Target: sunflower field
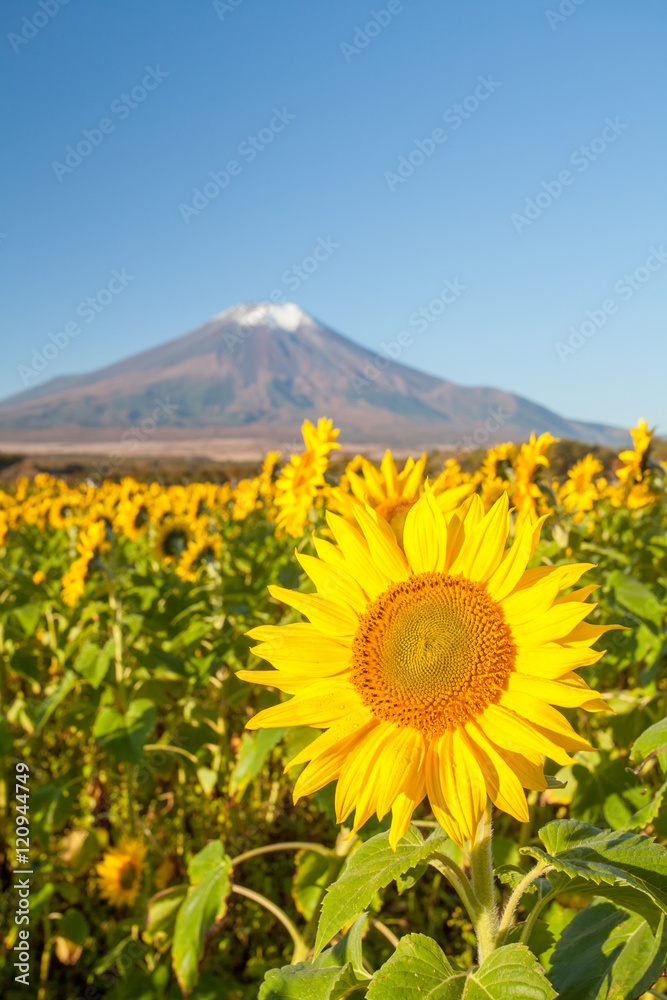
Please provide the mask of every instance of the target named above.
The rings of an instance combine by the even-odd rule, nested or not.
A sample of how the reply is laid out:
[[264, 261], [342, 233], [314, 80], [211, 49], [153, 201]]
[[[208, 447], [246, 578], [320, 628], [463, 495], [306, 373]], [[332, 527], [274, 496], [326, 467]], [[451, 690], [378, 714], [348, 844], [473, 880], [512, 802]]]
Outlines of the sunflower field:
[[644, 421], [632, 430], [633, 447], [610, 459], [593, 449], [565, 467], [550, 434], [492, 448], [473, 461], [420, 459], [341, 462], [331, 420], [303, 424], [304, 449], [291, 457], [269, 452], [256, 476], [235, 482], [164, 485], [129, 479], [74, 483], [44, 473], [0, 488], [0, 983], [6, 1000], [245, 1000], [422, 1000], [624, 1000], [667, 996], [667, 472]]

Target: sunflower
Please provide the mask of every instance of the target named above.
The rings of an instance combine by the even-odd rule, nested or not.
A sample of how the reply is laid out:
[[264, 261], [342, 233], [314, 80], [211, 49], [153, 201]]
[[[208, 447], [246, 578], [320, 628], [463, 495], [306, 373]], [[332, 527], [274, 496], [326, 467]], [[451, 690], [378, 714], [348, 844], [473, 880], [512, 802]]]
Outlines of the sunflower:
[[568, 473], [568, 478], [558, 490], [558, 498], [568, 512], [576, 512], [573, 519], [574, 523], [578, 523], [583, 519], [584, 513], [592, 510], [600, 495], [598, 484], [600, 480], [594, 481], [595, 477], [603, 470], [602, 463], [590, 453], [575, 463]]
[[504, 491], [511, 494], [514, 484], [514, 471], [513, 464], [516, 458], [517, 448], [513, 443], [502, 443], [488, 450], [474, 479], [476, 485], [480, 486], [482, 503], [487, 511]]
[[182, 554], [187, 548], [189, 542], [193, 536], [192, 523], [186, 519], [175, 517], [167, 517], [159, 526], [153, 548], [154, 555], [165, 564], [170, 565], [180, 558]]
[[402, 547], [387, 523], [370, 506], [354, 508], [358, 527], [331, 513], [327, 521], [337, 544], [315, 539], [317, 557], [297, 555], [319, 592], [306, 595], [271, 586], [272, 595], [309, 617], [310, 623], [257, 627], [248, 634], [262, 643], [253, 651], [278, 669], [238, 672], [241, 679], [274, 687], [294, 697], [260, 712], [246, 724], [252, 729], [302, 725], [325, 730], [286, 767], [309, 762], [294, 786], [295, 801], [337, 779], [336, 812], [340, 823], [355, 809], [355, 832], [375, 813], [381, 818], [392, 810], [390, 841], [394, 848], [406, 831], [415, 808], [427, 795], [436, 818], [457, 844], [473, 843], [488, 798], [523, 823], [529, 819], [524, 789], [544, 790], [543, 755], [563, 765], [571, 761], [568, 751], [592, 749], [553, 705], [603, 711], [607, 706], [573, 670], [596, 662], [603, 654], [589, 647], [608, 628], [582, 622], [595, 605], [585, 602], [593, 586], [558, 597], [558, 592], [573, 585], [592, 564], [526, 567], [536, 547], [543, 519], [521, 518], [512, 547], [505, 549], [509, 526], [508, 497], [504, 493], [485, 516], [481, 499], [474, 494], [453, 513], [443, 514], [430, 488], [407, 513]]
[[205, 532], [199, 532], [197, 537], [190, 540], [181, 555], [175, 570], [176, 574], [185, 582], [196, 582], [198, 568], [206, 564], [215, 562], [219, 557], [222, 551], [222, 539], [220, 535], [216, 535]]
[[123, 838], [117, 847], [106, 852], [102, 860], [96, 867], [100, 894], [116, 907], [133, 904], [139, 891], [147, 848], [137, 839]]
[[132, 497], [127, 497], [120, 501], [115, 513], [114, 528], [121, 534], [133, 541], [138, 541], [150, 520], [150, 516], [144, 498], [139, 495]]
[[657, 499], [656, 495], [650, 492], [650, 471], [648, 467], [649, 453], [653, 432], [642, 418], [636, 428], [630, 428], [635, 448], [620, 452], [619, 457], [622, 464], [617, 473], [620, 485], [608, 490], [613, 506], [626, 506], [630, 509], [638, 509]]
[[546, 510], [546, 501], [543, 493], [536, 481], [540, 468], [549, 468], [549, 461], [546, 454], [551, 445], [559, 440], [545, 432], [538, 438], [532, 433], [529, 441], [521, 445], [520, 449], [513, 462], [515, 480], [512, 492], [512, 502], [520, 513], [524, 514], [529, 513], [534, 515], [538, 512], [543, 514]]
[[277, 509], [276, 524], [278, 534], [287, 534], [293, 537], [299, 537], [303, 534], [312, 505], [328, 493], [325, 475], [329, 462], [329, 452], [341, 446], [335, 442], [340, 430], [333, 428], [332, 421], [321, 417], [316, 427], [307, 419], [301, 428], [306, 450], [301, 454], [292, 455], [289, 462], [283, 468], [275, 484], [274, 502]]
[[[356, 456], [347, 466], [340, 486], [332, 490], [331, 507], [353, 522], [355, 518], [355, 507], [369, 505], [382, 517], [391, 524], [400, 539], [407, 513], [424, 490], [424, 472], [428, 455], [424, 452], [418, 461], [409, 456], [400, 472], [391, 452], [387, 449], [379, 468], [362, 456]], [[474, 490], [474, 485], [462, 473], [457, 462], [450, 458], [442, 472], [430, 486], [441, 510], [451, 511]]]
[[64, 603], [71, 607], [75, 606], [84, 592], [89, 567], [91, 562], [100, 552], [109, 547], [109, 543], [106, 541], [107, 527], [105, 522], [101, 520], [94, 520], [80, 531], [76, 546], [79, 556], [70, 566], [61, 578], [62, 594]]

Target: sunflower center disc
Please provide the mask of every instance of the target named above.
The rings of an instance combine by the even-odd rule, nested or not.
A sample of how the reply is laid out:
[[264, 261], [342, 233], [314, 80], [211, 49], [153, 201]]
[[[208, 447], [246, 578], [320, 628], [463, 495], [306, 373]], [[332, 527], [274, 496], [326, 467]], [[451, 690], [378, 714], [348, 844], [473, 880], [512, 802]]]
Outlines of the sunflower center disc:
[[482, 712], [488, 704], [497, 699], [514, 667], [516, 649], [500, 606], [489, 597], [482, 585], [464, 578], [429, 571], [392, 586], [370, 605], [362, 616], [353, 644], [351, 681], [366, 704], [377, 717], [419, 730], [434, 737]]
[[132, 862], [126, 862], [122, 867], [119, 876], [119, 882], [123, 889], [129, 889], [133, 887], [136, 879], [136, 870]]

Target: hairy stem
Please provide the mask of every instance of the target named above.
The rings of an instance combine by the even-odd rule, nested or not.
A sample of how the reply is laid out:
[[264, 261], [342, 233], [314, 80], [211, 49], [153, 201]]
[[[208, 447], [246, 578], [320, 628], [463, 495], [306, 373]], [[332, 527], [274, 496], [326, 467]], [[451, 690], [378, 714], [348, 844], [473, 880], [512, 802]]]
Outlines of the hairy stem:
[[552, 899], [555, 894], [550, 893], [537, 901], [527, 918], [522, 931], [520, 939], [520, 943], [528, 945], [534, 926], [541, 912], [546, 904]]
[[481, 908], [480, 904], [474, 894], [468, 878], [458, 865], [447, 856], [438, 852], [430, 858], [428, 863], [447, 878], [461, 899], [476, 932], [478, 918]]
[[512, 924], [515, 912], [521, 898], [532, 882], [551, 868], [546, 862], [542, 862], [526, 875], [516, 887], [511, 894], [505, 907], [499, 927], [498, 943], [502, 944]]
[[498, 911], [497, 907], [492, 852], [492, 829], [491, 806], [488, 802], [484, 814], [480, 822], [475, 841], [469, 855], [473, 893], [478, 905], [476, 928], [478, 943], [478, 959], [480, 966], [496, 948], [498, 940]]

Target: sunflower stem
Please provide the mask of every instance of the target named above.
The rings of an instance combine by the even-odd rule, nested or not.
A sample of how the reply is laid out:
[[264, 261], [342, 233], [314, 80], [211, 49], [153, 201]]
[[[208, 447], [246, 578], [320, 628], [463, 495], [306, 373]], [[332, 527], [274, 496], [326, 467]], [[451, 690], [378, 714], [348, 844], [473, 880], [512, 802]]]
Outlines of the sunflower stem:
[[294, 949], [291, 964], [295, 964], [306, 959], [309, 952], [309, 948], [294, 924], [285, 912], [278, 906], [264, 896], [243, 886], [236, 884], [230, 884], [231, 891], [245, 897], [262, 906], [278, 919], [288, 932], [294, 945]]
[[469, 880], [462, 870], [449, 858], [437, 852], [428, 863], [448, 879], [462, 901], [476, 933], [478, 917], [481, 911], [481, 905], [474, 895]]
[[512, 924], [516, 909], [523, 895], [530, 886], [533, 881], [550, 869], [550, 866], [545, 862], [541, 862], [524, 877], [518, 884], [509, 897], [503, 912], [499, 928], [498, 945], [502, 944]]
[[498, 910], [497, 906], [492, 853], [492, 829], [491, 806], [488, 802], [485, 811], [479, 825], [474, 845], [469, 854], [472, 887], [477, 906], [477, 910], [475, 924], [478, 942], [478, 959], [480, 966], [496, 948], [498, 941]]

